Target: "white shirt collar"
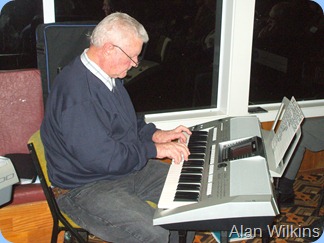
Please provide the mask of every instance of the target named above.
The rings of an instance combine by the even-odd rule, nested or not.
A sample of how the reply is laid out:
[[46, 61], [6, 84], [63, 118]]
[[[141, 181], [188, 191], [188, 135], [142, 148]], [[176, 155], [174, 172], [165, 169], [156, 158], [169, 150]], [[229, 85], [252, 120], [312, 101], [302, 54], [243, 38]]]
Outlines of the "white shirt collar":
[[88, 50], [88, 48], [84, 50], [84, 51], [81, 55], [81, 60], [82, 62], [86, 67], [91, 72], [97, 77], [107, 86], [110, 91], [112, 91], [115, 86], [115, 79], [110, 77], [95, 63], [89, 59], [86, 53]]

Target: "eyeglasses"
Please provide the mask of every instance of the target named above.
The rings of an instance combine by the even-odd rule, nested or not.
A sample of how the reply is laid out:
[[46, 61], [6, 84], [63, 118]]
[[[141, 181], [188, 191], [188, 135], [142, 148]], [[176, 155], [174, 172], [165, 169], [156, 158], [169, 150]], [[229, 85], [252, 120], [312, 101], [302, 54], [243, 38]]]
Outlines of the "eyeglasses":
[[134, 61], [132, 57], [131, 57], [120, 47], [116, 45], [112, 45], [115, 47], [116, 47], [126, 55], [135, 65], [135, 67], [138, 67], [139, 66], [139, 62]]

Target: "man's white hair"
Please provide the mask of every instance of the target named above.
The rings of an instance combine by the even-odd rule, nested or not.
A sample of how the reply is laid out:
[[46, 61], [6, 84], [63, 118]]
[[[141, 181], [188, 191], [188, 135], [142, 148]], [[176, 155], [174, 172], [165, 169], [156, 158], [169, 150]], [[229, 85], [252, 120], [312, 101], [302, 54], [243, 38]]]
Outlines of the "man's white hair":
[[118, 42], [131, 35], [141, 39], [144, 43], [148, 42], [149, 38], [144, 26], [135, 19], [127, 14], [119, 12], [115, 12], [105, 17], [94, 29], [90, 38], [90, 43], [95, 46], [103, 46], [105, 43], [110, 42], [118, 44]]

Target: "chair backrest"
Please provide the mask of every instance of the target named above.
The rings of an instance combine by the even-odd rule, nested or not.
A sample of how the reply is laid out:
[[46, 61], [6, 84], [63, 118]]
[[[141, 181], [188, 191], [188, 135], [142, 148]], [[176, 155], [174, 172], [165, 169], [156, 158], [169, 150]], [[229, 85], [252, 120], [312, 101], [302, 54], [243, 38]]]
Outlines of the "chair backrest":
[[0, 118], [0, 155], [19, 153], [29, 154], [26, 146], [27, 142], [31, 135], [39, 129], [44, 115], [44, 107], [42, 89], [41, 79], [39, 70], [35, 69], [31, 69], [27, 70], [0, 71]]
[[47, 169], [47, 162], [45, 156], [45, 152], [43, 144], [41, 140], [40, 134], [40, 130], [38, 130], [32, 135], [28, 141], [28, 145], [31, 156], [32, 154], [34, 164], [36, 168], [38, 174], [41, 180], [42, 185], [48, 187], [46, 188], [51, 188], [51, 183], [48, 176]]
[[52, 242], [56, 242], [53, 239], [57, 239], [57, 235], [60, 230], [63, 229], [70, 231], [75, 238], [80, 242], [86, 242], [78, 232], [79, 231], [85, 232], [88, 234], [86, 231], [72, 221], [67, 215], [60, 211], [53, 193], [51, 187], [51, 183], [48, 176], [47, 169], [47, 164], [44, 147], [40, 135], [40, 131], [38, 130], [32, 135], [28, 141], [27, 145], [30, 153], [42, 187], [47, 201], [53, 218], [54, 228], [60, 228], [56, 230], [52, 234]]
[[51, 189], [51, 183], [48, 176], [47, 169], [47, 161], [46, 161], [44, 148], [40, 135], [40, 131], [38, 130], [32, 135], [28, 141], [27, 145], [30, 153], [37, 173], [48, 204], [53, 217], [54, 221], [58, 221], [58, 215], [60, 212], [53, 193]]

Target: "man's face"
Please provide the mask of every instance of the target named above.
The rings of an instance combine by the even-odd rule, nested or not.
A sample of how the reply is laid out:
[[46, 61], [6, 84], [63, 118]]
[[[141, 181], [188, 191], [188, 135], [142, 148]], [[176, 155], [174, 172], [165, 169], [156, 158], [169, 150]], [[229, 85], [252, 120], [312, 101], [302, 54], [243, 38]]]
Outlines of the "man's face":
[[110, 43], [109, 50], [109, 55], [105, 64], [107, 73], [110, 77], [115, 78], [123, 78], [127, 76], [127, 71], [134, 67], [138, 67], [138, 56], [142, 49], [143, 42], [139, 39], [133, 39], [127, 45], [126, 42], [121, 42], [120, 44], [116, 43]]

